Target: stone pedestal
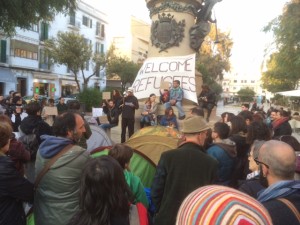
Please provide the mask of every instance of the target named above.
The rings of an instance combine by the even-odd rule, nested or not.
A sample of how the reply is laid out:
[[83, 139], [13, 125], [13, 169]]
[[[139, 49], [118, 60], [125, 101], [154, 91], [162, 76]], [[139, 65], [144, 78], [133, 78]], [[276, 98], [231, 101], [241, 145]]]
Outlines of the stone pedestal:
[[[146, 0], [147, 6], [150, 12], [150, 17], [152, 21], [151, 32], [151, 38], [148, 53], [148, 57], [159, 57], [180, 56], [187, 55], [195, 53], [195, 50], [190, 47], [190, 36], [189, 32], [191, 28], [195, 23], [195, 19], [197, 14], [197, 11], [200, 7], [202, 3], [202, 0], [175, 0], [171, 1], [159, 0]], [[201, 91], [201, 86], [203, 82], [201, 73], [198, 71], [195, 72], [196, 86], [196, 90], [198, 96]], [[184, 99], [183, 104], [193, 104], [189, 101]], [[162, 50], [162, 46], [165, 44], [170, 46]], [[165, 33], [161, 32], [162, 29], [165, 30]], [[171, 18], [173, 20], [170, 22]]]

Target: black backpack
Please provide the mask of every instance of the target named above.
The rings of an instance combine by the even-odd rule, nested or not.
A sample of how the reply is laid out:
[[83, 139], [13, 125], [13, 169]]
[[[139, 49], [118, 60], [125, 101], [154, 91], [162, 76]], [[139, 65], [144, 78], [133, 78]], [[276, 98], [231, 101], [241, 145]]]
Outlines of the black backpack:
[[24, 135], [18, 138], [18, 142], [19, 141], [23, 143], [25, 148], [29, 151], [31, 156], [31, 160], [35, 160], [36, 159], [36, 155], [39, 147], [39, 142], [37, 136], [37, 128], [36, 128], [31, 132], [33, 133], [28, 134], [24, 134]]

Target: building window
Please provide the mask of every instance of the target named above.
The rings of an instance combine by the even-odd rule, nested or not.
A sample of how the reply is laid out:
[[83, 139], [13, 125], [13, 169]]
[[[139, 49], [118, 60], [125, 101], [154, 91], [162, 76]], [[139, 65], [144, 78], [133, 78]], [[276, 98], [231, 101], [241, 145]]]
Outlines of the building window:
[[39, 68], [44, 69], [50, 69], [50, 65], [49, 63], [48, 56], [45, 51], [44, 49], [40, 49], [39, 64]]
[[69, 24], [75, 26], [75, 22], [76, 20], [75, 21], [76, 16], [75, 18], [76, 15], [74, 11], [73, 13], [70, 13], [70, 17]]
[[6, 63], [6, 48], [7, 44], [6, 40], [1, 40], [0, 45], [0, 62], [5, 63]]
[[49, 25], [43, 22], [41, 23], [41, 27], [40, 40], [43, 41], [48, 39], [48, 35]]
[[38, 32], [38, 24], [31, 24], [29, 30], [36, 32]]
[[101, 49], [100, 50], [101, 46], [101, 43], [97, 42], [95, 44], [95, 53], [100, 53]]
[[104, 53], [104, 44], [99, 43], [101, 42], [96, 42], [95, 45], [95, 53]]
[[105, 36], [105, 25], [99, 22], [97, 22], [96, 25], [96, 35], [101, 37], [102, 38], [106, 37]]
[[32, 59], [32, 54], [33, 56], [32, 52], [28, 51], [26, 51], [26, 58], [31, 59]]
[[237, 83], [237, 80], [234, 80], [234, 83]]
[[92, 28], [92, 19], [89, 18], [85, 16], [83, 16], [82, 23], [84, 25], [88, 27]]
[[255, 83], [255, 80], [251, 80], [251, 83]]
[[16, 48], [15, 50], [14, 48], [14, 56], [17, 57], [30, 59], [37, 60], [37, 53], [29, 51]]

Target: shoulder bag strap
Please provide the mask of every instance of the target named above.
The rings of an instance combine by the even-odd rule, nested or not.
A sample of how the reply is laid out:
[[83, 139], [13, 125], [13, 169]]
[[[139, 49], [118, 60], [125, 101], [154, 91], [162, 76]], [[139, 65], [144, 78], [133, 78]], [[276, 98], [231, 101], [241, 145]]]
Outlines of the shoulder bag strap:
[[40, 173], [38, 175], [35, 181], [34, 185], [34, 189], [35, 191], [38, 186], [42, 178], [48, 171], [53, 164], [57, 161], [59, 157], [68, 151], [73, 145], [74, 144], [70, 144], [68, 145], [62, 149], [59, 153], [52, 157], [44, 167]]
[[278, 198], [277, 200], [281, 201], [283, 203], [287, 206], [288, 206], [288, 207], [294, 214], [300, 223], [300, 214], [299, 212], [294, 205], [295, 204], [292, 204], [289, 200], [282, 198]]
[[132, 225], [140, 225], [138, 210], [136, 205], [132, 204], [130, 205], [129, 220], [129, 224]]

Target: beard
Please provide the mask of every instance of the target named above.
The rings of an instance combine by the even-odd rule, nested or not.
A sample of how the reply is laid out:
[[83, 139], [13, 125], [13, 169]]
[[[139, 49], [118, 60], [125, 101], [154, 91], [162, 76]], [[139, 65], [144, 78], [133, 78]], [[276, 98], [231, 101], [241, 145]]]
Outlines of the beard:
[[262, 186], [267, 188], [268, 186], [268, 182], [266, 177], [264, 177], [262, 170], [262, 165], [258, 166], [260, 167], [259, 180], [259, 181]]
[[72, 139], [74, 142], [74, 143], [78, 143], [80, 140], [82, 136], [77, 133], [78, 132], [73, 132]]

